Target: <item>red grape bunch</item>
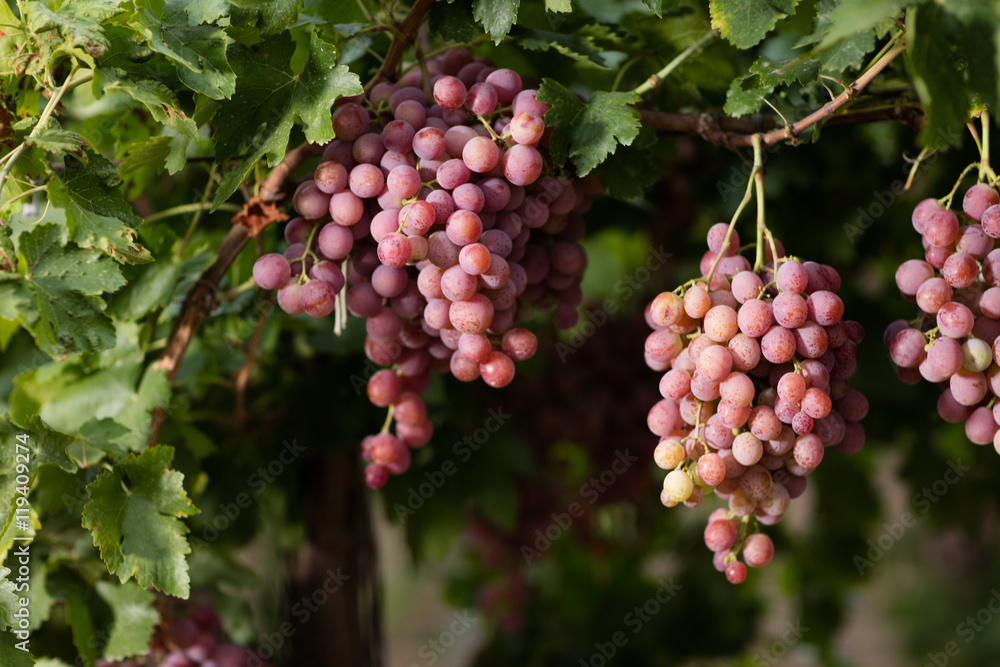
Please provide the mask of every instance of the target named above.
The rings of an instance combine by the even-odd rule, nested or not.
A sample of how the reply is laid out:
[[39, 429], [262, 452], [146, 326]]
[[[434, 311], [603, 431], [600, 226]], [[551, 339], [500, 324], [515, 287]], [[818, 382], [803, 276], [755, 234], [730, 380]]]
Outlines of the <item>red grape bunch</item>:
[[977, 445], [992, 444], [1000, 453], [1000, 406], [996, 405], [996, 398], [1000, 393], [1000, 337], [1000, 250], [994, 250], [994, 239], [1000, 238], [1000, 195], [994, 187], [979, 182], [966, 190], [960, 214], [950, 210], [950, 196], [942, 200], [926, 199], [917, 205], [912, 214], [912, 225], [922, 236], [926, 258], [906, 260], [896, 270], [896, 283], [904, 297], [918, 306], [920, 313], [914, 321], [899, 320], [890, 324], [885, 333], [885, 341], [899, 377], [905, 383], [914, 384], [923, 379], [941, 385], [943, 390], [937, 404], [938, 414], [949, 423], [965, 422], [966, 436]]
[[155, 665], [161, 667], [194, 667], [201, 665], [216, 667], [269, 667], [270, 663], [262, 659], [260, 654], [245, 647], [225, 642], [219, 617], [211, 608], [201, 605], [187, 606], [181, 602], [171, 603], [159, 605], [163, 614], [153, 636], [147, 655], [122, 662], [112, 662], [104, 659], [96, 661], [97, 667], [143, 667]]
[[864, 430], [858, 423], [867, 413], [867, 399], [849, 387], [864, 329], [856, 322], [843, 320], [844, 304], [837, 295], [841, 279], [832, 267], [785, 257], [779, 241], [767, 249], [766, 264], [755, 269], [747, 259], [737, 253], [739, 235], [721, 222], [707, 232], [708, 249], [701, 261], [701, 277], [656, 297], [647, 309], [647, 321], [655, 330], [645, 341], [646, 362], [654, 371], [664, 371], [659, 386], [662, 398], [648, 413], [648, 428], [661, 439], [653, 454], [657, 466], [670, 471], [664, 479], [661, 501], [665, 506], [698, 506], [709, 491], [728, 501], [728, 508], [713, 511], [704, 534], [705, 543], [714, 553], [714, 565], [733, 583], [741, 583], [747, 577], [747, 567], [762, 567], [771, 561], [775, 549], [770, 537], [758, 531], [758, 524], [772, 525], [781, 520], [791, 500], [804, 492], [808, 475], [820, 464], [828, 447], [852, 454], [864, 445]]
[[322, 317], [334, 313], [339, 327], [348, 314], [366, 319], [365, 355], [383, 368], [372, 376], [366, 389], [372, 404], [391, 410], [381, 433], [365, 438], [361, 446], [367, 484], [375, 489], [410, 466], [410, 448], [425, 446], [434, 432], [420, 395], [428, 386], [432, 372], [449, 373], [465, 383], [480, 378], [491, 387], [504, 387], [514, 379], [515, 363], [532, 357], [538, 347], [535, 333], [517, 326], [539, 310], [553, 309], [553, 321], [563, 329], [576, 325], [586, 255], [578, 243], [584, 235], [583, 214], [601, 188], [597, 181], [555, 172], [548, 157], [547, 106], [536, 99], [537, 90], [525, 87], [516, 71], [496, 68], [461, 47], [427, 62], [429, 99], [420, 69], [414, 68], [395, 83], [381, 82], [366, 95], [338, 100], [332, 119], [337, 139], [326, 146], [312, 179], [300, 184], [292, 200], [298, 216], [285, 227], [286, 251], [260, 256], [254, 268], [255, 281], [264, 289], [278, 289], [278, 304], [285, 312]]

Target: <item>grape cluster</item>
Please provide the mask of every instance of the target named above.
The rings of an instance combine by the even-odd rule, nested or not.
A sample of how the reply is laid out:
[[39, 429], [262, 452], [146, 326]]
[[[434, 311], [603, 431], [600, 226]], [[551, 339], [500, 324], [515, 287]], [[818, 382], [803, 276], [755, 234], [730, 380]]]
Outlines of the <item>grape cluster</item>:
[[277, 302], [286, 313], [324, 317], [341, 308], [366, 321], [365, 355], [383, 368], [371, 377], [366, 391], [372, 404], [392, 410], [383, 431], [362, 441], [366, 483], [375, 489], [410, 466], [409, 448], [426, 445], [434, 432], [420, 395], [428, 386], [432, 372], [449, 373], [464, 383], [481, 378], [490, 387], [504, 387], [514, 379], [515, 363], [532, 357], [538, 348], [535, 333], [515, 325], [550, 307], [557, 327], [575, 326], [586, 256], [578, 241], [584, 236], [583, 214], [600, 188], [598, 181], [554, 174], [547, 157], [546, 106], [512, 69], [498, 69], [460, 47], [427, 62], [429, 100], [420, 69], [411, 70], [396, 83], [380, 82], [367, 95], [339, 100], [331, 119], [338, 139], [327, 145], [311, 179], [299, 185], [291, 203], [299, 215], [284, 228], [288, 249], [258, 258], [253, 277], [263, 289], [277, 289]]
[[647, 321], [655, 331], [646, 338], [645, 361], [654, 371], [664, 371], [658, 388], [663, 398], [648, 411], [648, 428], [661, 439], [654, 452], [655, 464], [667, 470], [660, 501], [666, 506], [699, 506], [708, 491], [728, 501], [728, 509], [719, 509], [710, 516], [703, 540], [714, 553], [714, 564], [733, 583], [742, 583], [749, 567], [761, 567], [769, 563], [775, 550], [771, 538], [755, 530], [758, 524], [773, 525], [782, 519], [790, 500], [804, 493], [807, 475], [819, 465], [828, 446], [850, 454], [864, 446], [864, 430], [858, 423], [867, 413], [867, 399], [848, 385], [856, 369], [857, 346], [863, 339], [863, 328], [856, 322], [842, 320], [844, 304], [836, 294], [841, 278], [832, 267], [785, 257], [779, 241], [768, 247], [765, 264], [755, 270], [747, 259], [737, 253], [738, 235], [722, 222], [709, 229], [708, 248], [701, 261], [702, 277], [656, 297], [647, 309]]
[[922, 237], [925, 250], [925, 260], [913, 259], [903, 262], [896, 271], [896, 283], [904, 298], [918, 306], [920, 313], [914, 321], [897, 320], [887, 327], [884, 339], [901, 380], [908, 384], [918, 383], [921, 378], [943, 386], [937, 405], [938, 414], [949, 423], [965, 422], [966, 436], [975, 444], [984, 445], [992, 443], [1000, 453], [1000, 405], [995, 404], [1000, 387], [1000, 250], [994, 250], [995, 239], [1000, 238], [1000, 194], [990, 185], [979, 183], [967, 189], [962, 204], [962, 218], [948, 207], [949, 200], [926, 199], [917, 205], [912, 214], [912, 224]]
[[199, 665], [210, 667], [246, 667], [250, 665], [269, 667], [270, 663], [261, 659], [257, 653], [245, 647], [225, 642], [219, 617], [213, 609], [203, 605], [183, 606], [183, 603], [171, 604], [167, 602], [162, 612], [161, 622], [157, 626], [147, 655], [124, 662], [97, 661], [97, 667], [144, 667], [156, 665], [160, 667], [195, 667]]

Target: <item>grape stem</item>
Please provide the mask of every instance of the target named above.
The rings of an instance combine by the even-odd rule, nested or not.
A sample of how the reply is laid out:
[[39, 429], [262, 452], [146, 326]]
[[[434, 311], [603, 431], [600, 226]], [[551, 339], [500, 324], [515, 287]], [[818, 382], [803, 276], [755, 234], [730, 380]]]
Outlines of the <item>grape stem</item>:
[[292, 260], [292, 265], [296, 262], [300, 262], [300, 267], [301, 273], [299, 277], [299, 283], [307, 283], [311, 281], [307, 274], [305, 260], [312, 257], [314, 263], [318, 263], [319, 260], [316, 254], [310, 248], [320, 226], [317, 223], [312, 229], [305, 245], [305, 249], [302, 255], [296, 259]]
[[[753, 140], [754, 158], [754, 164], [752, 172], [757, 202], [756, 240], [754, 272], [759, 273], [764, 261], [764, 235], [767, 230], [765, 222], [765, 207], [763, 187], [763, 170], [762, 147], [760, 135], [755, 135]], [[772, 257], [776, 262], [777, 258], [772, 248]]]
[[[762, 169], [761, 135], [754, 135], [755, 143], [754, 162], [745, 193], [730, 222], [721, 248], [704, 280], [709, 285], [716, 269], [729, 249], [733, 232], [740, 215], [747, 205], [752, 197], [756, 177]], [[757, 255], [762, 256], [762, 246], [758, 246]]]
[[394, 407], [391, 403], [388, 407], [387, 414], [386, 418], [380, 430], [380, 434], [387, 434], [391, 426], [394, 412]]
[[[912, 109], [907, 109], [911, 104], [902, 104], [892, 109], [879, 109], [873, 112], [860, 112], [856, 114], [838, 114], [841, 108], [857, 95], [883, 70], [897, 57], [906, 50], [906, 42], [900, 41], [879, 58], [856, 80], [849, 85], [845, 91], [813, 113], [798, 121], [762, 136], [763, 145], [768, 146], [790, 139], [794, 140], [805, 130], [821, 121], [842, 124], [891, 119], [900, 120], [916, 128], [922, 127], [922, 114]], [[701, 137], [712, 143], [730, 148], [752, 147], [753, 136], [760, 131], [754, 128], [755, 119], [732, 119], [703, 113], [683, 114], [640, 110], [642, 125], [672, 132], [681, 132]], [[743, 134], [729, 134], [734, 131], [751, 133]]]
[[652, 75], [632, 91], [636, 95], [641, 96], [651, 91], [665, 78], [691, 57], [699, 55], [710, 42], [715, 39], [716, 35], [715, 30], [708, 32], [693, 44], [679, 54], [660, 70]]
[[944, 197], [938, 200], [942, 207], [946, 208], [950, 208], [954, 197], [962, 182], [969, 172], [980, 167], [980, 163], [976, 162], [968, 165], [963, 170], [949, 193]]
[[497, 134], [486, 119], [482, 115], [476, 114], [476, 116], [483, 125], [487, 130], [494, 142], [498, 142], [504, 146], [506, 146], [506, 142]]

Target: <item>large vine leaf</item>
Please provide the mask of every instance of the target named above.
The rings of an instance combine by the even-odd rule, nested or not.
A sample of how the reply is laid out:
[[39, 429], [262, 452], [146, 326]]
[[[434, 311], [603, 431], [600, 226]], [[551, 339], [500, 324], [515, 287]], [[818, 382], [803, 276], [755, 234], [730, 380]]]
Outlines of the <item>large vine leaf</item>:
[[587, 174], [614, 152], [619, 144], [629, 146], [638, 135], [640, 127], [639, 114], [631, 105], [639, 100], [639, 96], [633, 92], [593, 92], [588, 104], [582, 101], [566, 87], [550, 79], [543, 79], [537, 95], [538, 100], [553, 106], [546, 114], [546, 124], [554, 127], [550, 148], [553, 161], [562, 165], [568, 156], [573, 159], [578, 175], [582, 176]]
[[198, 131], [195, 122], [182, 111], [175, 95], [168, 87], [161, 82], [149, 79], [137, 79], [128, 77], [124, 71], [110, 68], [100, 68], [95, 71], [93, 87], [95, 94], [99, 91], [119, 90], [127, 94], [136, 101], [144, 105], [154, 120], [177, 133], [196, 140]]
[[73, 642], [77, 649], [83, 667], [95, 667], [97, 658], [96, 626], [88, 602], [94, 593], [78, 583], [73, 585], [66, 600], [65, 609], [66, 621], [70, 626]]
[[155, 595], [135, 585], [119, 585], [105, 581], [98, 581], [95, 586], [98, 595], [110, 607], [113, 620], [108, 631], [107, 642], [104, 647], [102, 657], [106, 660], [116, 661], [146, 653], [156, 625], [160, 619], [159, 613], [154, 607]]
[[264, 38], [282, 33], [290, 25], [296, 21], [303, 4], [302, 0], [229, 0], [232, 6], [230, 14], [230, 36], [244, 44], [253, 44]]
[[150, 48], [176, 64], [178, 77], [188, 87], [213, 99], [222, 99], [231, 97], [235, 89], [236, 77], [227, 59], [226, 53], [227, 41], [225, 32], [221, 28], [209, 26], [190, 26], [178, 27], [163, 25], [149, 9], [137, 13], [137, 26], [148, 42]]
[[[856, 68], [861, 65], [865, 57], [874, 47], [876, 35], [873, 29], [862, 29], [853, 35], [838, 40], [832, 45], [820, 46], [812, 52], [812, 56], [821, 63], [824, 70], [839, 73], [848, 68]], [[817, 3], [812, 32], [798, 41], [795, 46], [797, 48], [821, 43], [834, 25], [833, 14], [839, 6], [839, 0], [821, 0]]]
[[711, 27], [719, 30], [720, 34], [736, 47], [743, 49], [751, 48], [760, 42], [774, 27], [779, 20], [794, 13], [799, 0], [710, 0]]
[[170, 446], [155, 446], [129, 458], [102, 474], [87, 487], [89, 499], [83, 511], [83, 526], [92, 531], [93, 539], [110, 571], [123, 583], [133, 576], [141, 587], [153, 586], [162, 592], [184, 598], [189, 595], [189, 575], [185, 555], [191, 552], [186, 536], [189, 528], [179, 519], [199, 513], [184, 491], [182, 474], [168, 469], [175, 451]]
[[63, 129], [56, 120], [50, 117], [45, 124], [36, 130], [33, 136], [29, 134], [24, 138], [24, 142], [28, 147], [38, 148], [55, 155], [60, 156], [70, 153], [82, 153], [87, 141], [78, 133]]
[[30, 667], [36, 664], [31, 653], [16, 648], [15, 644], [20, 641], [12, 632], [2, 631], [0, 634], [0, 663], [5, 667]]
[[486, 31], [493, 39], [495, 44], [499, 44], [507, 35], [512, 26], [516, 23], [520, 0], [475, 0], [473, 4], [473, 14], [475, 19], [482, 24]]
[[[106, 353], [99, 363], [81, 358], [50, 364], [24, 372], [17, 377], [10, 399], [12, 415], [18, 422], [37, 414], [53, 428], [63, 433], [75, 435], [109, 453], [117, 459], [122, 459], [131, 451], [138, 451], [146, 446], [150, 431], [151, 414], [155, 409], [167, 407], [170, 399], [170, 385], [163, 371], [153, 368], [144, 369], [141, 353], [136, 350], [123, 349]], [[109, 418], [114, 424], [106, 423]]]
[[909, 45], [906, 55], [914, 86], [927, 114], [927, 123], [923, 132], [928, 141], [953, 136], [952, 130], [965, 124], [972, 104], [968, 91], [968, 87], [958, 72], [960, 55], [956, 53], [952, 32], [955, 22], [945, 7], [936, 4], [924, 6], [910, 15], [907, 22], [907, 38]]
[[739, 117], [757, 112], [766, 97], [772, 93], [778, 86], [790, 84], [796, 81], [804, 85], [816, 79], [820, 66], [819, 62], [809, 59], [798, 59], [782, 62], [775, 62], [765, 57], [760, 57], [750, 66], [750, 75], [734, 80], [727, 93], [727, 100], [723, 110], [729, 115]]
[[138, 226], [142, 221], [125, 201], [119, 186], [118, 172], [114, 165], [104, 157], [88, 149], [85, 153], [87, 160], [83, 161], [71, 156], [65, 158], [65, 170], [61, 177], [50, 179], [48, 186], [48, 194], [53, 205], [65, 209], [67, 226], [73, 241], [81, 246], [99, 248], [120, 262], [134, 264], [152, 261], [152, 257], [146, 249], [134, 241], [135, 233], [131, 227]]
[[228, 15], [230, 10], [230, 3], [226, 0], [166, 0], [161, 19], [166, 25], [197, 25], [214, 23], [223, 17]]
[[531, 29], [520, 26], [515, 26], [510, 33], [521, 47], [529, 50], [542, 51], [552, 49], [575, 60], [592, 64], [602, 68], [606, 68], [605, 60], [600, 50], [596, 46], [592, 37]]
[[301, 119], [307, 141], [322, 143], [334, 139], [331, 109], [333, 102], [339, 97], [359, 94], [363, 91], [359, 78], [345, 67], [337, 65], [334, 47], [313, 34], [310, 38], [310, 53], [304, 69], [297, 74], [290, 66], [296, 45], [286, 32], [253, 48], [237, 45], [231, 49], [231, 61], [237, 73], [239, 84], [232, 100], [222, 105], [215, 115], [216, 161], [222, 165], [240, 155], [246, 155], [234, 169], [225, 174], [220, 183], [214, 202], [216, 207], [227, 199], [247, 177], [259, 160], [266, 156], [269, 167], [275, 165], [284, 155], [295, 120]]
[[44, 224], [20, 235], [18, 239], [18, 273], [0, 272], [0, 318], [17, 321], [33, 335], [40, 349], [54, 357], [76, 352], [101, 350], [112, 347], [115, 342], [115, 328], [105, 313], [105, 303], [100, 294], [116, 291], [125, 284], [120, 269], [99, 251], [68, 246], [65, 228], [51, 224]]
[[63, 53], [75, 56], [93, 67], [95, 58], [99, 57], [108, 48], [108, 40], [100, 23], [124, 12], [124, 8], [118, 7], [118, 0], [68, 0], [59, 7], [58, 12], [50, 10], [45, 3], [32, 0], [24, 4], [24, 11], [30, 31], [37, 33], [58, 32], [63, 41], [52, 49], [53, 54]]
[[840, 0], [839, 4], [831, 13], [829, 19], [830, 25], [828, 30], [820, 43], [821, 47], [829, 46], [842, 39], [873, 28], [886, 19], [900, 14], [906, 5], [911, 4], [911, 0]]
[[471, 4], [464, 2], [436, 2], [431, 6], [428, 16], [428, 23], [431, 34], [436, 36], [443, 40], [459, 42], [472, 42], [480, 33], [471, 10]]

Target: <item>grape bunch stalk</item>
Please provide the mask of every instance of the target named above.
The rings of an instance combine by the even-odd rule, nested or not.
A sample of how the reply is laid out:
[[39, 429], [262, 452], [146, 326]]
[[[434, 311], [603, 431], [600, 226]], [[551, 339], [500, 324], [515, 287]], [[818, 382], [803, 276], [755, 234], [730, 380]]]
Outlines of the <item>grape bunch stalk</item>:
[[260, 256], [254, 267], [254, 279], [263, 289], [277, 289], [277, 303], [287, 313], [323, 317], [333, 314], [339, 333], [349, 315], [366, 319], [366, 357], [382, 367], [368, 381], [367, 394], [373, 405], [388, 409], [382, 431], [361, 441], [366, 483], [373, 488], [384, 486], [390, 474], [402, 474], [410, 465], [410, 449], [426, 445], [434, 431], [420, 394], [429, 386], [432, 372], [449, 374], [466, 383], [480, 378], [491, 387], [504, 387], [514, 379], [515, 363], [534, 356], [538, 343], [534, 332], [517, 325], [548, 309], [557, 326], [568, 329], [576, 324], [586, 255], [579, 243], [585, 231], [582, 216], [602, 187], [595, 178], [578, 179], [553, 167], [548, 154], [547, 105], [537, 100], [535, 89], [525, 88], [519, 75], [459, 48], [427, 61], [428, 82], [418, 67], [403, 75], [397, 83], [380, 82], [366, 95], [338, 100], [331, 119], [337, 138], [325, 147], [312, 178], [299, 186], [291, 202], [298, 215], [285, 226], [286, 251]]
[[[817, 468], [830, 446], [850, 455], [864, 446], [865, 432], [858, 422], [867, 415], [867, 399], [849, 386], [864, 333], [859, 323], [843, 319], [844, 305], [837, 293], [842, 280], [832, 267], [788, 256], [764, 224], [760, 142], [755, 142], [755, 167], [746, 194], [731, 223], [713, 225], [707, 235], [708, 249], [700, 261], [701, 277], [690, 280], [673, 291], [661, 293], [647, 306], [646, 317], [654, 331], [645, 342], [645, 361], [654, 370], [663, 373], [658, 387], [663, 398], [648, 411], [648, 429], [661, 438], [653, 454], [657, 466], [670, 471], [664, 479], [661, 501], [665, 506], [699, 506], [709, 492], [728, 501], [728, 509], [719, 508], [710, 515], [703, 541], [714, 553], [713, 563], [734, 585], [745, 581], [748, 567], [764, 567], [774, 557], [774, 542], [758, 528], [780, 522], [792, 500], [804, 492], [809, 474]], [[740, 254], [736, 223], [756, 183], [758, 220], [755, 264]]]
[[[968, 440], [979, 445], [992, 444], [1000, 454], [1000, 407], [996, 404], [1000, 391], [1000, 249], [994, 249], [995, 240], [1000, 238], [1000, 195], [995, 186], [998, 180], [986, 158], [988, 147], [984, 142], [982, 162], [972, 164], [964, 170], [952, 191], [942, 199], [925, 199], [914, 208], [911, 219], [914, 228], [921, 236], [925, 251], [923, 260], [911, 259], [901, 263], [896, 272], [896, 284], [905, 299], [917, 305], [920, 312], [913, 321], [896, 320], [887, 327], [884, 338], [899, 377], [905, 384], [917, 384], [922, 379], [941, 385], [942, 392], [937, 403], [937, 412], [948, 423], [963, 423]], [[952, 200], [965, 176], [976, 167], [980, 169], [980, 181], [966, 189], [959, 213], [951, 209]], [[984, 129], [989, 121], [983, 118]]]

